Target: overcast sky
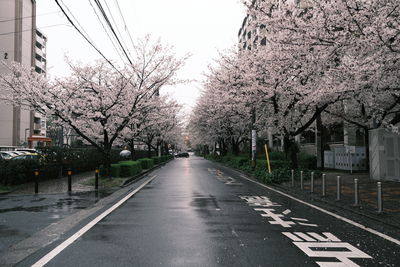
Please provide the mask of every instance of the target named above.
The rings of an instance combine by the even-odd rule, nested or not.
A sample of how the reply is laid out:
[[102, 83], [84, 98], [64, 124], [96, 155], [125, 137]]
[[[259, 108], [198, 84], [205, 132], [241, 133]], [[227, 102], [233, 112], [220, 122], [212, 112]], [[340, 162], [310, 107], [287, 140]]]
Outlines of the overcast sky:
[[[177, 54], [182, 55], [188, 53], [193, 54], [180, 74], [181, 78], [200, 81], [204, 78], [201, 74], [207, 71], [207, 66], [218, 56], [218, 52], [233, 46], [237, 44], [237, 35], [245, 14], [244, 8], [239, 0], [117, 0], [133, 40], [149, 34], [155, 39], [160, 37], [163, 43], [173, 45]], [[53, 0], [38, 0], [37, 5], [37, 25], [48, 38], [47, 49], [48, 72], [52, 77], [67, 75], [68, 69], [64, 61], [64, 54], [75, 61], [90, 62], [101, 57], [77, 32], [68, 22]], [[93, 10], [88, 0], [72, 1], [65, 0], [60, 2], [65, 4], [99, 49], [110, 59], [120, 61], [120, 58], [108, 38]], [[193, 106], [198, 95], [201, 82], [194, 82], [189, 84], [164, 89], [164, 93], [169, 93], [181, 103], [185, 105], [186, 112]], [[128, 47], [130, 43], [115, 0], [102, 1], [105, 11], [110, 10]]]

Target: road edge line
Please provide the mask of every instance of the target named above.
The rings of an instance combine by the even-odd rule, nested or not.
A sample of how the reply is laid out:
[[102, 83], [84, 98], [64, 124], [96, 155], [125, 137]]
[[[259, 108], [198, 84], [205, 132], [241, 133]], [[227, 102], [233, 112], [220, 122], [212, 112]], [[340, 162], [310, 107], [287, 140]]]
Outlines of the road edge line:
[[157, 175], [154, 175], [151, 177], [133, 191], [131, 192], [111, 207], [98, 216], [87, 224], [74, 234], [59, 245], [48, 253], [35, 263], [31, 267], [42, 267], [55, 257], [61, 252], [75, 241], [89, 230], [99, 222], [111, 213], [138, 192], [145, 186], [157, 177]]
[[253, 180], [249, 178], [242, 174], [243, 175], [238, 175], [242, 178], [259, 185], [284, 196], [294, 200], [298, 202], [313, 208], [338, 219], [371, 233], [385, 239], [398, 245], [400, 245], [400, 240], [398, 240], [392, 237], [371, 228], [365, 226], [352, 220], [339, 215], [307, 202], [292, 196], [288, 194], [274, 188], [268, 186], [259, 182]]

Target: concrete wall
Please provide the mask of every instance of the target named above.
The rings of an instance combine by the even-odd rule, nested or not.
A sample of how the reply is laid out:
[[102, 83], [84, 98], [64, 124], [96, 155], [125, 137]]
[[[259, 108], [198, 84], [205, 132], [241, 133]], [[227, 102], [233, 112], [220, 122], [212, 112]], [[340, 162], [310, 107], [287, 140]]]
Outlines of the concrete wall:
[[[34, 19], [35, 3], [31, 0], [0, 0], [0, 17], [4, 20], [11, 20], [0, 23], [0, 32], [5, 33], [11, 33], [0, 36], [0, 55], [1, 59], [9, 63], [13, 61], [21, 62], [28, 66], [32, 66], [33, 60], [34, 41], [32, 30], [35, 26], [35, 17]], [[6, 146], [19, 145], [25, 141], [25, 129], [32, 128], [31, 117], [30, 111], [25, 108], [14, 107], [0, 102], [0, 145]], [[4, 89], [0, 88], [0, 99], [7, 99], [8, 97]], [[0, 65], [0, 75], [5, 75], [8, 71], [6, 67]]]

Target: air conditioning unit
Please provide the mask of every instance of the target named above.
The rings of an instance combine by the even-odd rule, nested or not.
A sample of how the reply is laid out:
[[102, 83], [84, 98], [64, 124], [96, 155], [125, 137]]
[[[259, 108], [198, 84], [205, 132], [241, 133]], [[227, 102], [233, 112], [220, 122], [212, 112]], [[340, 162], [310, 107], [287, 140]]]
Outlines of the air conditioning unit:
[[375, 129], [369, 131], [369, 135], [370, 165], [370, 175], [372, 179], [377, 180], [385, 180], [400, 181], [400, 135], [391, 132], [385, 129]]

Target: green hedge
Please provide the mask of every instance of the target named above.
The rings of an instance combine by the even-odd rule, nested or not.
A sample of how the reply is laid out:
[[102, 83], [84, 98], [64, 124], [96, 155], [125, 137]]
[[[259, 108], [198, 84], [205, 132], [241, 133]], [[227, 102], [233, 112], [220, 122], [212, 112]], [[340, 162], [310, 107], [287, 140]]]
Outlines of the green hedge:
[[111, 164], [111, 176], [114, 177], [120, 177], [121, 167], [121, 165], [119, 164]]
[[120, 172], [120, 176], [123, 177], [128, 177], [137, 175], [141, 173], [142, 171], [141, 163], [137, 161], [124, 161], [119, 163], [121, 171]]
[[[204, 155], [205, 158], [213, 161], [220, 162], [228, 166], [238, 169], [242, 170], [254, 176], [259, 180], [266, 183], [280, 183], [291, 180], [291, 171], [289, 168], [289, 162], [285, 160], [282, 160], [282, 152], [278, 152], [273, 156], [274, 160], [270, 160], [271, 174], [268, 173], [268, 169], [267, 160], [263, 160], [259, 159], [256, 160], [256, 166], [254, 170], [251, 166], [251, 161], [246, 157], [236, 156], [228, 155], [223, 157], [215, 155]], [[316, 166], [316, 157], [311, 155], [300, 153], [299, 156], [299, 163], [300, 169], [295, 171], [295, 180], [300, 180], [300, 170], [303, 170], [303, 177], [305, 180], [309, 179], [312, 171], [314, 171], [315, 178], [320, 177], [322, 173], [318, 170], [314, 170]]]
[[142, 169], [149, 169], [153, 167], [154, 165], [154, 160], [150, 158], [145, 158], [137, 160], [141, 163]]
[[155, 165], [157, 165], [161, 163], [162, 163], [162, 158], [160, 157], [154, 157], [150, 158], [153, 159]]
[[[7, 185], [16, 185], [34, 181], [33, 173], [34, 169], [39, 169], [40, 173], [39, 180], [47, 180], [59, 178], [62, 175], [66, 175], [66, 170], [71, 168], [74, 175], [86, 171], [91, 171], [100, 166], [100, 176], [106, 176], [106, 169], [101, 165], [103, 162], [103, 154], [94, 148], [71, 148], [52, 147], [48, 148], [41, 148], [40, 152], [43, 156], [40, 162], [32, 160], [0, 160], [0, 184]], [[143, 163], [147, 169], [153, 167], [155, 163], [159, 164], [174, 157], [170, 155], [166, 155], [161, 157], [155, 157], [136, 164], [140, 164], [140, 169]], [[131, 175], [132, 171], [125, 167], [119, 168], [115, 166], [112, 169], [112, 176]], [[113, 149], [111, 152], [111, 164], [117, 164], [121, 159], [119, 155], [121, 149]], [[137, 170], [133, 171], [136, 176]]]

